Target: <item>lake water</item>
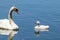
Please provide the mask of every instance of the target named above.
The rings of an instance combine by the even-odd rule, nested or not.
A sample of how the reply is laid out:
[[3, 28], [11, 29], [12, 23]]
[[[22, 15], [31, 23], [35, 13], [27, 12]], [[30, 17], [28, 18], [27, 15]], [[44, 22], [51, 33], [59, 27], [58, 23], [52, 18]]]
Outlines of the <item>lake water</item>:
[[[19, 30], [17, 34], [13, 37], [13, 40], [60, 40], [60, 0], [1, 0], [0, 3], [0, 19], [8, 18], [8, 14], [10, 7], [15, 6], [19, 9], [19, 14], [16, 14], [14, 11], [13, 14], [13, 19], [15, 23], [19, 26]], [[38, 37], [36, 36], [34, 28], [36, 25], [35, 23], [38, 19], [42, 25], [49, 25], [49, 31], [47, 32], [48, 31], [44, 32], [40, 32]], [[0, 35], [0, 40], [8, 40], [8, 36]]]

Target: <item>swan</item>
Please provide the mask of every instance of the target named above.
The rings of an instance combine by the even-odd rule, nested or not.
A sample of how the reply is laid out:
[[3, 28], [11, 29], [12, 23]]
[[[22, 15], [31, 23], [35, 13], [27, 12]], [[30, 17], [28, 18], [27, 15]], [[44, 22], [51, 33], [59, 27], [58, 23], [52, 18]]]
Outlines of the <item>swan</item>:
[[38, 31], [36, 32], [41, 31], [48, 31], [49, 26], [47, 25], [40, 25], [40, 23], [41, 22], [37, 21], [36, 22], [37, 25], [34, 27], [35, 31]]
[[12, 12], [15, 11], [18, 15], [18, 9], [14, 6], [12, 6], [9, 11], [8, 18], [9, 19], [0, 19], [0, 29], [4, 29], [2, 30], [6, 29], [9, 30], [10, 29], [14, 29], [12, 30], [17, 29], [18, 29], [18, 27], [15, 23], [12, 18]]

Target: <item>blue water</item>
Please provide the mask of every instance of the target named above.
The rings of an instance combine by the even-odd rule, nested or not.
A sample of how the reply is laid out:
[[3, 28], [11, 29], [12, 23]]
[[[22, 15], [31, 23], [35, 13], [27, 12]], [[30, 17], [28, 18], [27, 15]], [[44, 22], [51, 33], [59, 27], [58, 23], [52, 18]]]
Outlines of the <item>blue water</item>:
[[[19, 26], [19, 30], [17, 34], [13, 37], [13, 40], [60, 40], [60, 0], [1, 0], [0, 3], [0, 19], [8, 18], [8, 14], [10, 7], [15, 6], [19, 9], [19, 14], [16, 14], [14, 11], [13, 15], [13, 19], [15, 23]], [[37, 37], [36, 37], [34, 29], [35, 25], [35, 23], [38, 19], [39, 20], [41, 24], [45, 25], [49, 25], [49, 31], [47, 32], [40, 32], [39, 36], [40, 35], [41, 36]], [[0, 38], [0, 40], [8, 40], [8, 36], [5, 36], [1, 35]]]

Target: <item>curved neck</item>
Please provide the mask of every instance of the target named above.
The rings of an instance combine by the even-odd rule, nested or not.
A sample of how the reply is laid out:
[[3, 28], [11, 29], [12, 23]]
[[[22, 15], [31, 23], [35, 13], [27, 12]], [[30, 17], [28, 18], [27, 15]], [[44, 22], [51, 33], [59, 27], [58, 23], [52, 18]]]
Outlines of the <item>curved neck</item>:
[[13, 22], [12, 17], [12, 12], [14, 11], [10, 10], [8, 16], [8, 18], [11, 25], [12, 20]]

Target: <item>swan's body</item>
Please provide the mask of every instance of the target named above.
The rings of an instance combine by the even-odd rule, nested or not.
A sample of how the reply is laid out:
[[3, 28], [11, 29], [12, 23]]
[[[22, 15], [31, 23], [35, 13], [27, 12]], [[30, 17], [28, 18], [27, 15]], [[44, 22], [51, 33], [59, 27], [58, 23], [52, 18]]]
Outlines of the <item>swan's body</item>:
[[19, 27], [12, 21], [12, 24], [10, 24], [8, 19], [1, 19], [0, 22], [0, 28], [5, 29], [15, 29]]
[[14, 22], [12, 19], [12, 13], [13, 11], [18, 12], [18, 9], [14, 6], [12, 7], [11, 7], [10, 11], [9, 9], [8, 19], [0, 19], [0, 29], [18, 29], [18, 27]]
[[35, 31], [48, 31], [49, 26], [47, 25], [40, 25], [40, 22], [38, 21], [35, 23], [38, 24], [34, 27]]

